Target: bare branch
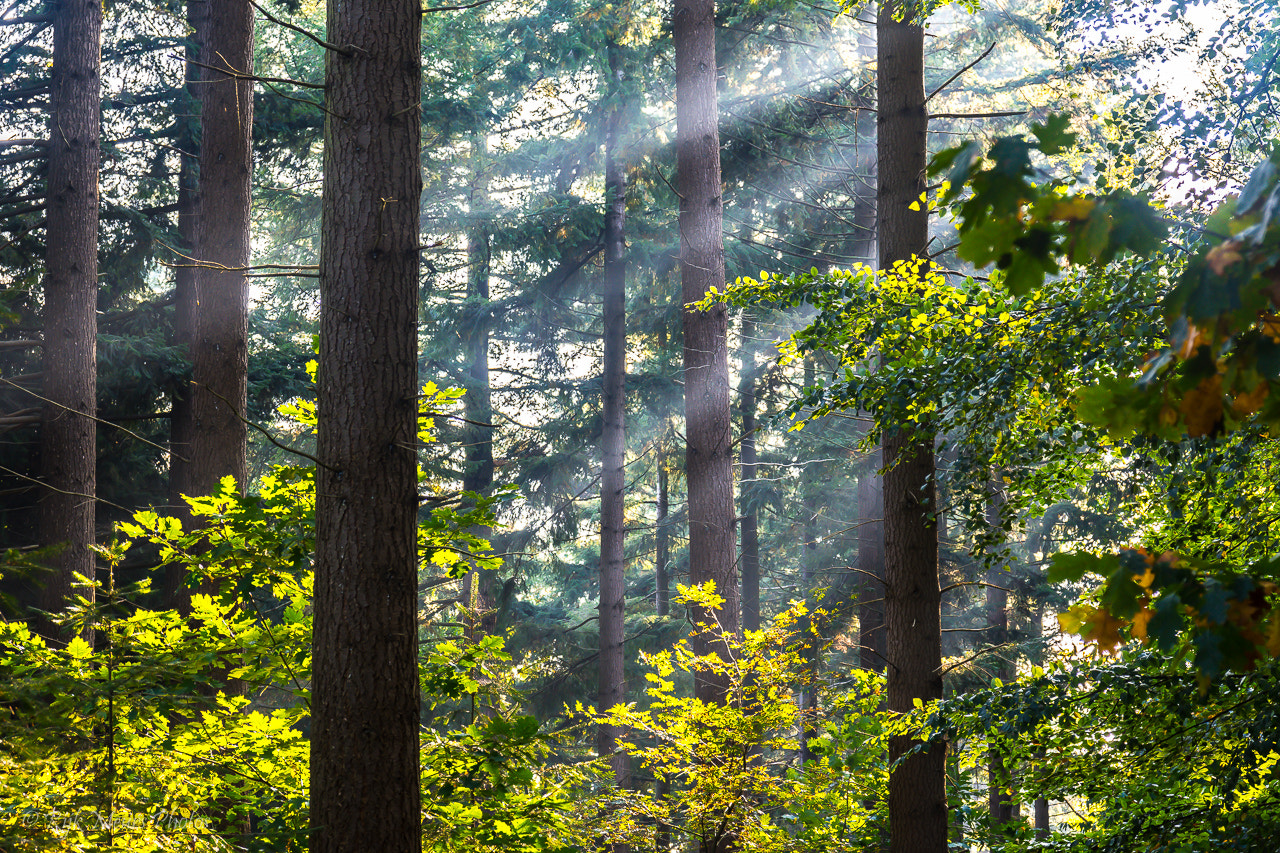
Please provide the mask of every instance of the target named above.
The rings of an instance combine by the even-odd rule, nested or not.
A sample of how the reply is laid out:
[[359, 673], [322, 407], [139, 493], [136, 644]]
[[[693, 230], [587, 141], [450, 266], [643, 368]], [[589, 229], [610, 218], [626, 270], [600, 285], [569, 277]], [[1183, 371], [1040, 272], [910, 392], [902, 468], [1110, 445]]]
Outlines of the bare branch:
[[944, 113], [930, 114], [929, 119], [979, 119], [1024, 116], [1028, 112], [1024, 110], [1019, 110], [1015, 111], [1002, 111], [986, 113]]
[[994, 50], [996, 43], [993, 42], [981, 55], [971, 62], [963, 67], [930, 93], [925, 100], [926, 104], [934, 97], [958, 78], [967, 71], [971, 69], [983, 60]]
[[[184, 60], [193, 65], [216, 72], [224, 76], [239, 80], [268, 83], [278, 83], [292, 85], [310, 89], [322, 90], [326, 89], [324, 85], [286, 78], [266, 77], [246, 73], [228, 67], [211, 65], [192, 60]], [[170, 55], [174, 58], [182, 58], [175, 55]]]
[[303, 28], [275, 17], [253, 0], [247, 0], [250, 4], [269, 21], [304, 36], [320, 46], [344, 56], [350, 56], [355, 52], [364, 52], [352, 45], [344, 47], [329, 43]]
[[169, 448], [149, 440], [126, 428], [116, 423], [100, 418], [95, 415], [80, 411], [48, 398], [20, 385], [13, 380], [0, 377], [0, 382], [11, 386], [45, 403], [88, 419], [100, 424], [114, 428], [123, 432], [134, 438], [163, 452], [170, 452]]
[[276, 439], [268, 430], [244, 417], [226, 397], [206, 386], [192, 381], [192, 385], [203, 389], [224, 403], [235, 417], [248, 427], [257, 431], [275, 446], [285, 452], [299, 456], [308, 460], [319, 466], [331, 471], [336, 471], [337, 469], [322, 462], [315, 456], [284, 444]]
[[478, 0], [468, 4], [431, 7], [426, 7], [420, 10], [420, 14], [425, 14], [449, 11], [454, 11], [465, 10], [479, 7], [488, 4], [494, 0]]

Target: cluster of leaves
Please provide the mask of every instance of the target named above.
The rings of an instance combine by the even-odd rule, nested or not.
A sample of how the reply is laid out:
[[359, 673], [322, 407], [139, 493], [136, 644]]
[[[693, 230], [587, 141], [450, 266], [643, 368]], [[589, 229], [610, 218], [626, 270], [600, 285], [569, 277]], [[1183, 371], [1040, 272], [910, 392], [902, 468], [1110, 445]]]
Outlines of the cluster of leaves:
[[1045, 508], [1033, 504], [1038, 496], [1063, 494], [1087, 480], [1096, 464], [1097, 449], [1110, 443], [1106, 435], [1079, 422], [1070, 403], [1079, 385], [1137, 367], [1142, 354], [1132, 346], [1135, 339], [1154, 347], [1159, 340], [1151, 309], [1162, 283], [1158, 269], [1063, 278], [1027, 294], [1013, 295], [1000, 285], [1000, 274], [985, 282], [971, 277], [956, 282], [916, 261], [878, 272], [864, 266], [843, 270], [739, 279], [720, 297], [735, 304], [783, 306], [807, 303], [817, 310], [807, 326], [779, 345], [784, 361], [822, 350], [838, 358], [835, 374], [809, 387], [788, 409], [793, 416], [817, 417], [835, 411], [863, 411], [874, 419], [865, 439], [869, 443], [906, 422], [945, 436], [955, 455], [951, 468], [952, 501], [973, 531], [983, 531], [992, 469], [1006, 471], [1009, 519], [1018, 511], [1038, 516]]
[[[181, 521], [146, 510], [118, 528], [126, 538], [101, 551], [113, 570], [93, 602], [83, 599], [62, 615], [68, 629], [93, 628], [96, 648], [79, 639], [53, 648], [18, 622], [0, 626], [0, 825], [7, 851], [303, 850], [307, 846], [312, 560], [314, 548], [314, 468], [279, 466], [263, 479], [259, 493], [244, 497], [229, 479], [216, 496], [188, 499], [197, 528], [184, 531]], [[554, 743], [512, 698], [514, 673], [500, 637], [472, 644], [444, 639], [424, 648], [420, 669], [424, 697], [422, 749], [425, 850], [563, 851], [569, 848], [570, 807], [586, 784], [586, 770], [545, 771]], [[492, 524], [492, 498], [460, 511], [441, 505], [427, 514], [419, 533], [421, 565], [457, 577], [474, 564], [496, 565], [474, 529]], [[190, 614], [148, 608], [150, 580], [116, 588], [115, 567], [137, 550], [156, 555], [160, 571], [174, 567], [199, 591], [190, 596]], [[434, 410], [452, 396], [426, 389], [424, 411]], [[300, 404], [290, 412], [308, 422], [309, 404]]]
[[[1247, 423], [1270, 431], [1280, 424], [1280, 398], [1271, 392], [1280, 378], [1280, 223], [1280, 148], [1255, 168], [1240, 194], [1224, 203], [1209, 219], [1194, 255], [1180, 263], [1176, 283], [1161, 300], [1165, 340], [1148, 355], [1140, 370], [1120, 371], [1077, 392], [1077, 414], [1120, 438], [1138, 434], [1166, 440], [1212, 436], [1241, 429]], [[1139, 197], [1069, 190], [1057, 182], [1036, 185], [1031, 155], [1057, 155], [1073, 142], [1062, 117], [1033, 128], [1034, 142], [1020, 136], [998, 140], [984, 158], [974, 143], [942, 153], [930, 167], [935, 174], [947, 172], [952, 184], [943, 197], [958, 201], [966, 184], [970, 192], [957, 204], [961, 256], [979, 265], [994, 262], [1010, 270], [1005, 282], [1013, 293], [1029, 291], [1064, 263], [1099, 265], [1125, 252], [1155, 257], [1165, 231], [1156, 209]], [[1157, 558], [1138, 548], [1116, 554], [1060, 556], [1055, 569], [1056, 579], [1078, 579], [1091, 572], [1105, 578], [1098, 604], [1082, 603], [1064, 616], [1063, 626], [1112, 649], [1126, 624], [1132, 638], [1170, 648], [1180, 636], [1192, 641], [1202, 677], [1215, 678], [1226, 668], [1251, 668], [1259, 654], [1280, 654], [1280, 623], [1270, 617], [1278, 567], [1268, 558], [1240, 567], [1215, 558], [1169, 552]]]
[[1242, 573], [1224, 562], [1183, 556], [1170, 552], [1158, 554], [1139, 548], [1125, 548], [1115, 554], [1063, 553], [1055, 555], [1049, 574], [1050, 582], [1079, 581], [1089, 572], [1106, 578], [1096, 601], [1080, 601], [1058, 617], [1063, 629], [1112, 652], [1122, 640], [1121, 631], [1126, 628], [1131, 639], [1169, 651], [1182, 644], [1198, 664], [1203, 688], [1226, 669], [1247, 671], [1255, 668], [1261, 656], [1280, 657], [1280, 613], [1274, 606], [1279, 587], [1272, 579], [1280, 568], [1280, 559], [1261, 562], [1252, 567], [1255, 573]]
[[[882, 840], [888, 816], [883, 812], [888, 769], [884, 724], [876, 712], [883, 701], [881, 679], [866, 670], [854, 670], [838, 693], [813, 685], [800, 627], [808, 610], [803, 603], [795, 603], [767, 628], [737, 637], [713, 624], [698, 627], [716, 636], [717, 651], [699, 655], [688, 638], [668, 650], [646, 655], [647, 705], [627, 704], [604, 710], [597, 720], [622, 728], [625, 748], [643, 770], [670, 786], [664, 799], [622, 796], [617, 807], [635, 816], [634, 832], [664, 832], [714, 850], [721, 839], [731, 838], [743, 849], [774, 853], [866, 849]], [[807, 718], [796, 706], [792, 692], [801, 684], [820, 691], [828, 712], [822, 721]], [[679, 587], [683, 603], [713, 613], [721, 601], [710, 582], [704, 587]], [[682, 686], [695, 679], [725, 685], [725, 701], [707, 701], [686, 695]], [[800, 766], [796, 761], [797, 735], [805, 737], [814, 758]], [[652, 845], [653, 838], [633, 837], [630, 843]]]
[[1197, 673], [1189, 663], [1154, 651], [1127, 652], [1117, 659], [1086, 666], [1075, 660], [1056, 664], [1013, 682], [951, 698], [919, 715], [928, 739], [964, 745], [966, 762], [985, 761], [993, 751], [1017, 779], [1014, 795], [1027, 801], [1037, 798], [1072, 803], [1071, 830], [1032, 840], [1026, 827], [1011, 826], [991, 843], [991, 850], [1013, 853], [1030, 849], [1068, 853], [1132, 850], [1196, 851], [1200, 850], [1271, 851], [1280, 828], [1280, 780], [1275, 767], [1280, 731], [1280, 684], [1273, 659], [1261, 663], [1255, 672], [1225, 675], [1206, 695], [1196, 691]]
[[[1166, 326], [1165, 343], [1151, 352], [1138, 376], [1120, 375], [1081, 391], [1079, 414], [1123, 437], [1137, 432], [1169, 438], [1207, 435], [1235, 428], [1251, 415], [1270, 425], [1280, 424], [1280, 402], [1270, 391], [1280, 376], [1280, 250], [1280, 148], [1256, 167], [1239, 196], [1226, 201], [1206, 222], [1198, 250], [1183, 264], [1175, 286], [1162, 298], [1161, 309]], [[950, 184], [942, 200], [956, 203], [961, 257], [981, 267], [993, 263], [1008, 270], [1004, 282], [1014, 295], [1031, 291], [1065, 264], [1104, 265], [1127, 251], [1143, 258], [1159, 254], [1168, 230], [1157, 209], [1141, 196], [1074, 191], [1055, 181], [1039, 182], [1031, 159], [1036, 152], [1047, 157], [1061, 154], [1075, 139], [1066, 129], [1066, 117], [1057, 117], [1033, 128], [1034, 142], [1021, 136], [1001, 138], [983, 156], [977, 142], [947, 150], [933, 159], [931, 174], [946, 174]]]

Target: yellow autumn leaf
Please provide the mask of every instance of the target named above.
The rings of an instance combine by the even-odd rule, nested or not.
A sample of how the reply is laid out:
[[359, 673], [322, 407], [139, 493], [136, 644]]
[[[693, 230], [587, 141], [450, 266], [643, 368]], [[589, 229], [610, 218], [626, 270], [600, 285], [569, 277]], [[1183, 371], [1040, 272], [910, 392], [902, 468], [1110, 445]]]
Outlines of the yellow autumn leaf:
[[1062, 632], [1070, 634], [1079, 634], [1086, 619], [1092, 615], [1094, 609], [1082, 604], [1073, 604], [1067, 611], [1056, 615]]
[[1135, 583], [1144, 590], [1149, 590], [1154, 580], [1154, 573], [1149, 565], [1142, 574], [1135, 573], [1133, 577]]
[[1189, 329], [1186, 337], [1179, 347], [1177, 354], [1180, 359], [1185, 360], [1190, 359], [1202, 345], [1211, 345], [1212, 337], [1208, 331], [1198, 326], [1193, 325]]
[[1132, 634], [1135, 639], [1145, 643], [1148, 637], [1148, 624], [1155, 613], [1148, 608], [1144, 607], [1133, 617], [1131, 622], [1132, 628]]
[[1102, 651], [1113, 652], [1121, 639], [1119, 631], [1125, 625], [1124, 621], [1113, 616], [1104, 608], [1098, 608], [1085, 623], [1085, 629], [1081, 635], [1086, 642], [1095, 642]]
[[1187, 432], [1192, 438], [1208, 435], [1214, 431], [1222, 419], [1223, 409], [1221, 382], [1220, 376], [1215, 374], [1203, 380], [1194, 388], [1185, 395], [1180, 404], [1179, 409], [1184, 418]]
[[1242, 244], [1233, 240], [1228, 240], [1211, 249], [1206, 257], [1206, 261], [1215, 274], [1220, 276], [1224, 275], [1229, 267], [1242, 260], [1243, 256], [1239, 249]]
[[1232, 410], [1239, 417], [1246, 417], [1258, 411], [1269, 394], [1269, 387], [1267, 381], [1260, 380], [1253, 390], [1236, 395], [1232, 402]]
[[1272, 617], [1269, 622], [1266, 643], [1266, 647], [1269, 653], [1274, 657], [1280, 657], [1280, 615], [1273, 610]]
[[1263, 334], [1272, 341], [1276, 343], [1280, 343], [1280, 317], [1271, 312], [1265, 312], [1260, 315], [1259, 322], [1260, 328]]
[[1058, 221], [1079, 221], [1087, 218], [1097, 204], [1095, 200], [1074, 196], [1055, 203], [1049, 212], [1049, 218]]

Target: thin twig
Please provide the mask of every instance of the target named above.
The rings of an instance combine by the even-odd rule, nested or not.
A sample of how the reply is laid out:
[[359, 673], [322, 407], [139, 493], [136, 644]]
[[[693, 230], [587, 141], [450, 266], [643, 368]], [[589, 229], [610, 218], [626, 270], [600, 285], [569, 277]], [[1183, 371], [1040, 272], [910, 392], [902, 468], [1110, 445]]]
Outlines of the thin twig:
[[1024, 116], [1029, 111], [1023, 110], [1017, 110], [1015, 111], [1001, 111], [985, 113], [944, 113], [930, 114], [929, 119], [978, 119], [1008, 117]]
[[352, 45], [342, 47], [328, 42], [299, 26], [279, 19], [272, 15], [254, 0], [247, 1], [269, 21], [304, 36], [320, 46], [344, 56], [350, 56], [355, 52], [367, 53]]
[[117, 429], [142, 442], [158, 449], [163, 452], [171, 452], [169, 448], [149, 440], [118, 424], [78, 410], [43, 396], [7, 378], [0, 377], [0, 382], [7, 384], [48, 404], [77, 415], [84, 417], [97, 423]]
[[[232, 68], [211, 65], [192, 60], [185, 60], [193, 65], [220, 73], [224, 76], [239, 80], [245, 80], [255, 82], [288, 84], [310, 89], [325, 90], [325, 85], [296, 80], [289, 78], [265, 77], [242, 72]], [[183, 58], [170, 53], [171, 58], [179, 59]]]
[[244, 417], [228, 399], [224, 396], [205, 385], [192, 381], [192, 385], [203, 389], [225, 404], [234, 416], [244, 424], [259, 432], [278, 448], [287, 452], [309, 460], [318, 466], [330, 471], [337, 471], [338, 469], [322, 462], [316, 457], [308, 453], [286, 445], [277, 440], [268, 430]]
[[0, 466], [0, 472], [4, 473], [35, 484], [44, 489], [64, 495], [85, 498], [120, 510], [124, 512], [132, 514], [133, 510], [94, 495], [58, 489], [38, 479], [29, 476], [4, 466]]
[[930, 100], [967, 71], [971, 69], [983, 60], [994, 50], [996, 43], [993, 42], [981, 55], [971, 62], [960, 69], [942, 84], [936, 88], [926, 97], [925, 101], [926, 105]]
[[466, 10], [486, 5], [494, 0], [478, 0], [469, 4], [431, 7], [426, 7], [420, 10], [420, 14], [426, 14], [440, 12]]

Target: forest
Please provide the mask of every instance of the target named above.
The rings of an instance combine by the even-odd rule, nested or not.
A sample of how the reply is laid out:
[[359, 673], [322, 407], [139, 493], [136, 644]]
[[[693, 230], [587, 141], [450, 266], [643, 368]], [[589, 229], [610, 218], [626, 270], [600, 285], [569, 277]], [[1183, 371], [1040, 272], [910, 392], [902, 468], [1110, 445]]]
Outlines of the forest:
[[1275, 853], [1280, 843], [1280, 10], [1270, 0], [363, 0], [0, 0], [0, 853], [119, 851], [886, 853]]

